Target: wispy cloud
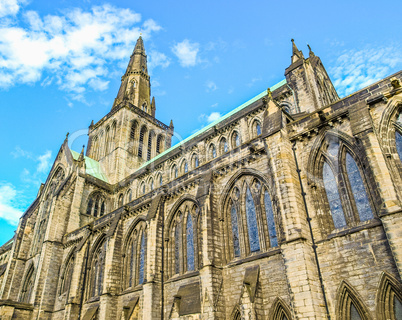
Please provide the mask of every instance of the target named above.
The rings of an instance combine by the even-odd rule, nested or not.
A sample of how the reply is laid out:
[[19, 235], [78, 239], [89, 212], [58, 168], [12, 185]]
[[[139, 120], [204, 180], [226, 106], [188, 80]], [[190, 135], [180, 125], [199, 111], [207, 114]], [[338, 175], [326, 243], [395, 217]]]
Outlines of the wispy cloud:
[[152, 71], [155, 67], [162, 66], [160, 67], [165, 68], [169, 66], [170, 64], [170, 59], [163, 53], [159, 52], [155, 50], [151, 50], [153, 51], [150, 51], [149, 56], [148, 68]]
[[216, 90], [218, 89], [217, 85], [212, 81], [210, 80], [208, 81], [207, 81], [205, 85], [207, 89], [206, 90], [207, 92], [211, 92]]
[[215, 103], [210, 106], [213, 108], [214, 108], [218, 106], [218, 103]]
[[8, 183], [0, 183], [0, 218], [4, 219], [9, 223], [15, 226], [18, 225], [19, 219], [23, 213], [20, 209], [18, 209], [16, 205], [16, 201], [17, 191], [13, 185]]
[[[23, 11], [22, 3], [15, 0], [0, 0], [0, 17], [5, 17], [0, 24], [0, 88], [7, 88], [22, 83], [33, 84], [40, 81], [42, 85], [57, 84], [60, 89], [70, 92], [73, 100], [82, 99], [85, 90], [90, 89], [100, 91], [107, 89], [111, 72], [108, 67], [110, 62], [118, 63], [123, 60], [127, 60], [132, 50], [141, 28], [144, 38], [149, 38], [152, 33], [162, 28], [152, 19], [144, 21], [140, 26], [141, 15], [129, 9], [123, 9], [107, 4], [99, 6], [94, 6], [87, 11], [76, 8], [65, 10], [59, 15], [47, 15], [42, 17], [35, 11]], [[163, 54], [151, 55], [156, 61], [156, 65], [166, 66], [168, 62]]]
[[370, 48], [366, 48], [362, 50], [353, 50], [345, 51], [335, 62], [335, 67], [329, 69], [334, 85], [341, 96], [345, 96], [350, 94], [381, 79], [390, 74], [392, 69], [402, 66], [402, 51], [401, 47], [387, 46], [389, 47]]
[[51, 159], [52, 161], [52, 152], [49, 150], [45, 151], [42, 155], [37, 156], [32, 153], [28, 151], [24, 150], [18, 146], [17, 146], [11, 154], [16, 158], [23, 157], [31, 160], [36, 163], [35, 168], [32, 172], [25, 167], [22, 172], [20, 177], [23, 182], [32, 184], [36, 186], [40, 185], [41, 182], [45, 179], [47, 174], [50, 169], [52, 164]]
[[222, 116], [219, 112], [213, 112], [208, 115], [206, 114], [201, 114], [198, 119], [199, 119], [200, 122], [204, 122], [211, 123], [218, 119]]
[[184, 67], [189, 67], [194, 66], [201, 61], [198, 59], [199, 47], [200, 47], [199, 43], [195, 42], [191, 42], [187, 39], [186, 39], [181, 42], [178, 43], [173, 46], [172, 51], [176, 56], [179, 60], [179, 63]]
[[262, 80], [262, 78], [260, 77], [255, 77], [251, 79], [251, 81], [246, 85], [250, 87], [251, 87], [256, 83]]

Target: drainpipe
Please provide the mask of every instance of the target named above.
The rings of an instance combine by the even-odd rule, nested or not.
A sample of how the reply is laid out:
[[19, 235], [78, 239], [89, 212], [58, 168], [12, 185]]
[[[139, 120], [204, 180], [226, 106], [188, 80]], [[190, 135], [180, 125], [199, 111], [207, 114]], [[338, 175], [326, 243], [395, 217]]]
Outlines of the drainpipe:
[[165, 260], [164, 251], [165, 242], [164, 235], [164, 200], [164, 196], [162, 197], [161, 210], [162, 223], [161, 225], [162, 237], [161, 256], [162, 254], [161, 265], [161, 313], [161, 320], [164, 320], [164, 258]]
[[312, 242], [312, 247], [314, 252], [315, 260], [317, 266], [319, 279], [323, 296], [324, 301], [327, 315], [327, 317], [329, 320], [331, 319], [329, 311], [327, 299], [326, 297], [324, 285], [317, 252], [317, 247], [315, 243], [314, 237], [311, 224], [311, 218], [310, 218], [307, 204], [306, 199], [306, 194], [304, 190], [300, 173], [301, 171], [298, 165], [298, 163], [296, 153], [296, 140], [293, 144], [292, 148], [296, 166], [300, 185], [301, 187], [301, 193], [307, 217], [307, 220], [309, 227], [310, 234]]

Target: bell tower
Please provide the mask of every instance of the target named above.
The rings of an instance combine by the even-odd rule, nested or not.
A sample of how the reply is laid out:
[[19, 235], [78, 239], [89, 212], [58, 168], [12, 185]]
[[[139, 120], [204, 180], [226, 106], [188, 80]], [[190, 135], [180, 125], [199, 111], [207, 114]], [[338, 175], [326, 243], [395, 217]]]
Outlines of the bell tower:
[[151, 91], [150, 76], [148, 75], [147, 64], [147, 57], [141, 35], [138, 39], [128, 65], [125, 73], [121, 79], [121, 85], [113, 105], [112, 109], [124, 101], [130, 102], [132, 104], [143, 111], [154, 117], [155, 115], [155, 104], [151, 100]]
[[174, 128], [172, 124], [168, 126], [155, 118], [155, 98], [151, 100], [150, 83], [147, 67], [147, 58], [142, 37], [140, 36], [137, 41], [126, 70], [121, 79], [121, 85], [110, 112], [96, 123], [91, 123], [88, 134], [89, 138], [87, 152], [87, 156], [99, 163], [109, 182], [113, 184], [125, 178], [137, 170], [141, 165], [150, 160], [170, 147]]

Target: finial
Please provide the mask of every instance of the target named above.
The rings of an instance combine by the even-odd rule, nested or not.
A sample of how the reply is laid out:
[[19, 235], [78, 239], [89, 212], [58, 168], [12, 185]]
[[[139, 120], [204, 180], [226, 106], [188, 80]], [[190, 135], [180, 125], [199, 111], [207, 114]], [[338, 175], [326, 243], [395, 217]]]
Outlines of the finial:
[[79, 156], [78, 161], [83, 161], [84, 159], [84, 151], [85, 145], [83, 145], [81, 152]]
[[94, 126], [94, 121], [92, 119], [90, 126], [89, 125], [90, 128]]
[[291, 42], [294, 43], [294, 39], [292, 37]]
[[309, 50], [309, 54], [310, 56], [314, 56], [314, 53], [311, 48], [309, 44], [307, 44]]
[[65, 138], [65, 142], [68, 141], [69, 133], [68, 131]]
[[172, 119], [170, 122], [169, 128], [173, 129], [174, 128], [173, 121]]

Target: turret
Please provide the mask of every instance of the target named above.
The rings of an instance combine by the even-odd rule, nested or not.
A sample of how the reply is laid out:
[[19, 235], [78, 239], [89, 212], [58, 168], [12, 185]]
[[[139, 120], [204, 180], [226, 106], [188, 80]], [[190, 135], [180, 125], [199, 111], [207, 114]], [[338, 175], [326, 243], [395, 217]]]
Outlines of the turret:
[[308, 44], [309, 52], [309, 57], [305, 58], [302, 52], [297, 47], [293, 39], [292, 40], [292, 48], [291, 65], [285, 70], [285, 74], [287, 83], [293, 91], [296, 99], [296, 103], [299, 107], [301, 112], [312, 112], [333, 103], [339, 99], [338, 95], [321, 61], [319, 57], [315, 55], [310, 46]]

